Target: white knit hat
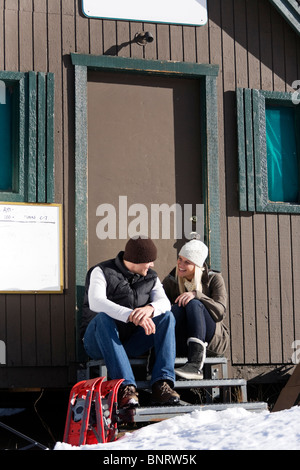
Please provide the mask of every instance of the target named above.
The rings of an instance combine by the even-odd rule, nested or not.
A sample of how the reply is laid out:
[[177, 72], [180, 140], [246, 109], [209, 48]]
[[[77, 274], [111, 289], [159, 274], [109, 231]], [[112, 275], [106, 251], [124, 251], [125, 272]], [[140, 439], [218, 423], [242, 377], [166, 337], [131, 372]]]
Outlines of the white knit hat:
[[203, 267], [203, 265], [208, 255], [208, 248], [204, 243], [199, 240], [195, 239], [193, 239], [185, 244], [181, 249], [179, 253], [179, 255], [184, 257], [196, 265], [200, 267]]

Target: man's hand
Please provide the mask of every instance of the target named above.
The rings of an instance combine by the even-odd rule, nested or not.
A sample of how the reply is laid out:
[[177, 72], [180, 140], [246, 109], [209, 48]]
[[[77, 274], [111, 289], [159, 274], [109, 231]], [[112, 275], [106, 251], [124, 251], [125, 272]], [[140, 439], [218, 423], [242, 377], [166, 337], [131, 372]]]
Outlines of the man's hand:
[[154, 309], [151, 305], [147, 305], [143, 307], [139, 307], [133, 310], [129, 316], [128, 320], [132, 322], [137, 326], [141, 326], [145, 331], [146, 335], [155, 334], [156, 328], [154, 323], [151, 317], [152, 317], [154, 310]]

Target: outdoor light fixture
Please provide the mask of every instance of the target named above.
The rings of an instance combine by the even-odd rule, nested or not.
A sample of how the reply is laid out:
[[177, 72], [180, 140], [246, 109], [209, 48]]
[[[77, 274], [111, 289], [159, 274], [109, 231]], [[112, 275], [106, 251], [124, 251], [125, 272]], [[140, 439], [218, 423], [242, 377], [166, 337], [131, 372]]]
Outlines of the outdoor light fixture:
[[140, 32], [136, 33], [134, 39], [136, 43], [142, 46], [144, 46], [148, 43], [154, 42], [153, 41], [154, 39], [152, 33], [142, 31], [144, 32]]

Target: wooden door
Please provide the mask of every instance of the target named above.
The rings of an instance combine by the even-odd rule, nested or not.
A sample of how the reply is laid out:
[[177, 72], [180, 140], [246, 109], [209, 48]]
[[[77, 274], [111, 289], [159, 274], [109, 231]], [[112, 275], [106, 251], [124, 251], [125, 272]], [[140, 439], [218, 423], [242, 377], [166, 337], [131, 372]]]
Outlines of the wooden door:
[[[88, 265], [92, 266], [98, 262], [114, 257], [124, 246], [129, 236], [139, 234], [152, 237], [158, 249], [158, 259], [155, 264], [155, 268], [162, 279], [175, 264], [178, 248], [186, 241], [184, 237], [192, 226], [189, 218], [201, 208], [202, 201], [200, 138], [200, 86], [198, 80], [158, 76], [88, 71]], [[174, 233], [173, 211], [175, 207], [181, 211], [177, 212], [177, 220], [182, 229]]]

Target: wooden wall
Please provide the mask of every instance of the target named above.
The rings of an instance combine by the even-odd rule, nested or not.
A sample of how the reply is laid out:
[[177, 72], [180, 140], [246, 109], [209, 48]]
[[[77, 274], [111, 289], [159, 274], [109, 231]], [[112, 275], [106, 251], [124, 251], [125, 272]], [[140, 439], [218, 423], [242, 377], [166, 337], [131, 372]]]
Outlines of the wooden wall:
[[69, 23], [75, 23], [74, 2], [72, 11], [61, 11], [61, 4], [65, 5], [69, 2], [38, 0], [0, 0], [0, 70], [25, 72], [30, 71], [53, 72], [55, 76], [55, 202], [63, 204], [64, 234], [65, 294], [50, 295], [46, 294], [35, 295], [27, 294], [20, 295], [14, 294], [0, 295], [0, 339], [6, 342], [6, 366], [0, 366], [0, 388], [15, 387], [66, 386], [69, 380], [74, 381], [75, 341], [74, 326], [75, 306], [74, 263], [74, 219], [73, 210], [74, 200], [73, 167], [74, 141], [73, 116], [73, 74], [68, 59], [68, 54], [74, 50], [74, 28], [71, 39]]
[[[248, 376], [272, 370], [278, 365], [291, 363], [293, 339], [300, 339], [300, 309], [298, 289], [299, 284], [300, 242], [300, 220], [298, 215], [239, 213], [237, 191], [236, 137], [235, 133], [236, 117], [234, 110], [235, 106], [235, 87], [245, 87], [279, 91], [290, 91], [292, 82], [299, 76], [300, 58], [299, 38], [268, 2], [263, 0], [257, 1], [214, 2], [214, 12], [210, 11], [210, 19], [215, 23], [213, 32], [219, 31], [220, 47], [215, 49], [219, 55], [218, 60], [221, 66], [219, 111], [220, 135], [220, 160], [225, 162], [221, 171], [221, 193], [223, 209], [222, 228], [222, 240], [223, 266], [227, 273], [227, 282], [230, 299], [230, 325], [232, 341], [232, 364], [273, 365], [265, 368], [247, 369]], [[222, 25], [222, 33], [218, 28]]]
[[103, 54], [127, 57], [218, 64], [220, 69], [218, 80], [220, 188], [221, 200], [221, 241], [223, 273], [228, 287], [230, 303], [228, 318], [232, 338], [230, 355], [237, 371], [244, 369], [244, 375], [254, 374], [244, 365], [263, 365], [264, 370], [271, 370], [282, 364], [290, 364], [292, 352], [291, 346], [294, 339], [300, 339], [300, 218], [296, 215], [288, 215], [240, 213], [238, 209], [238, 168], [236, 134], [235, 94], [236, 86], [280, 91], [291, 90], [290, 86], [300, 75], [300, 39], [267, 0], [208, 0], [209, 20], [207, 25], [197, 28], [185, 26], [147, 24], [144, 28], [153, 34], [155, 40], [144, 48], [132, 42], [135, 33], [143, 29], [144, 24], [87, 19], [80, 12], [81, 0], [0, 0], [0, 70], [53, 72], [55, 76], [55, 202], [62, 203], [64, 208], [65, 293], [61, 295], [0, 295], [0, 339], [5, 341], [7, 346], [7, 366], [0, 366], [0, 387], [15, 386], [65, 385], [70, 377], [68, 367], [75, 362], [74, 209], [74, 92], [74, 72], [70, 59], [70, 52], [99, 55]]

